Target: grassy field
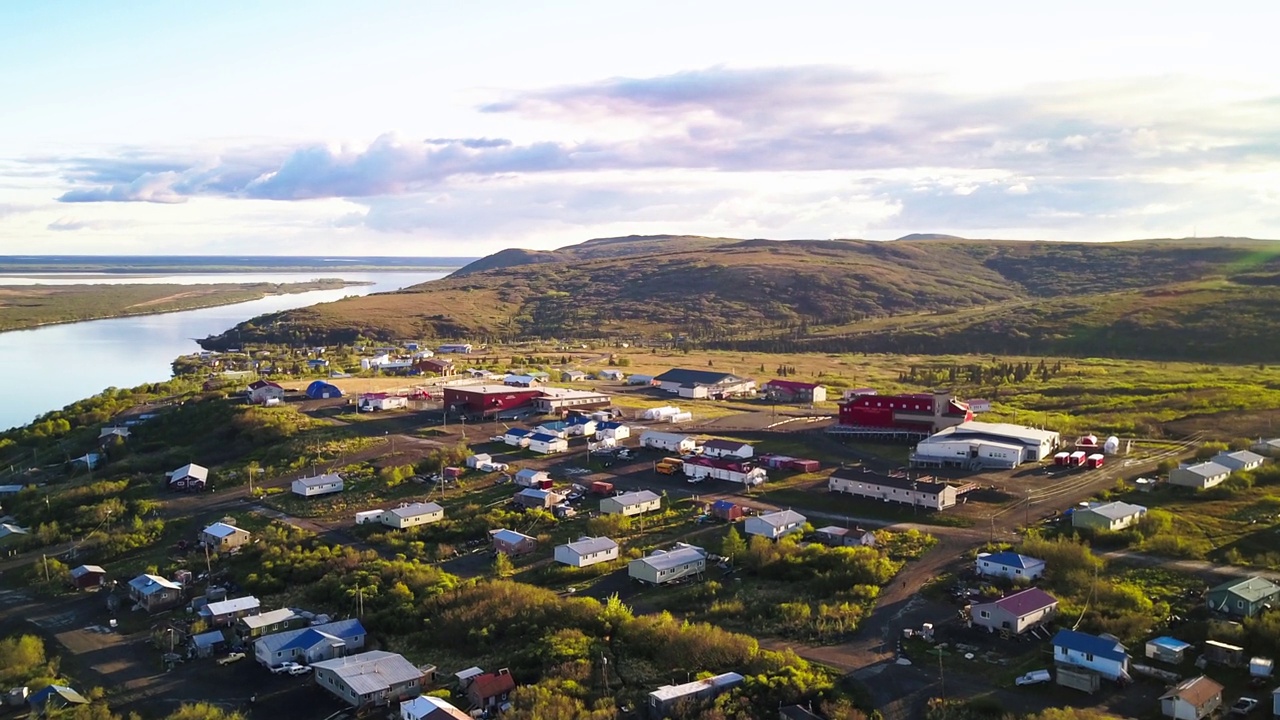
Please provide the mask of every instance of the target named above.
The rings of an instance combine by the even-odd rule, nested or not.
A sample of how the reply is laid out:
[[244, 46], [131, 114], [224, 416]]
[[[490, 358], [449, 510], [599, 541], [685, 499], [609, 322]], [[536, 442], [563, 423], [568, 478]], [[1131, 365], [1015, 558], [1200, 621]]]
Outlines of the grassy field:
[[321, 280], [292, 283], [241, 283], [189, 285], [175, 284], [22, 285], [0, 286], [0, 331], [103, 318], [163, 313], [244, 302], [270, 296], [344, 287], [353, 284], [342, 280]]

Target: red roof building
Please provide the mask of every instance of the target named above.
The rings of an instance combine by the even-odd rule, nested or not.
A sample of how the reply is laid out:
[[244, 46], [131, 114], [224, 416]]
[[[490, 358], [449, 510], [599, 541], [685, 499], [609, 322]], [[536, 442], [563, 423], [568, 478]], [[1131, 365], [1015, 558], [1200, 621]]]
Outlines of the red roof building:
[[773, 379], [766, 383], [762, 389], [768, 398], [777, 402], [800, 403], [809, 403], [824, 402], [827, 398], [826, 387], [819, 384], [777, 379]]
[[443, 405], [447, 410], [472, 417], [489, 419], [502, 412], [528, 406], [532, 409], [532, 402], [544, 394], [537, 388], [520, 388], [501, 385], [478, 385], [474, 386], [446, 387], [443, 392]]
[[891, 431], [905, 431], [929, 434], [973, 420], [974, 416], [966, 404], [947, 393], [920, 393], [899, 395], [861, 395], [840, 403], [839, 424], [844, 426]]
[[506, 668], [493, 673], [486, 673], [476, 676], [467, 687], [467, 696], [473, 706], [486, 709], [496, 706], [506, 700], [509, 693], [515, 689], [516, 685], [514, 678]]

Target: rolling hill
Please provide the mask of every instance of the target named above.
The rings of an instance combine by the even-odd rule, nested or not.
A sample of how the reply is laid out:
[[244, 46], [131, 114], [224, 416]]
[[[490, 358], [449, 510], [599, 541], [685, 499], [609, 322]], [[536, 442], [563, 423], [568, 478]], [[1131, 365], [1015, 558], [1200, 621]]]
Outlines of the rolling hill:
[[851, 240], [742, 240], [680, 236], [629, 237], [594, 240], [555, 251], [506, 250], [474, 262], [444, 279], [394, 293], [366, 296], [257, 318], [204, 343], [210, 349], [252, 340], [306, 343], [460, 336], [483, 342], [538, 338], [616, 338], [684, 341], [707, 347], [835, 352], [868, 351], [1032, 353], [1219, 360], [1269, 361], [1280, 358], [1280, 338], [1271, 329], [1271, 310], [1280, 300], [1280, 242], [1243, 239], [1156, 240], [1101, 244], [966, 240], [931, 236], [887, 242]]

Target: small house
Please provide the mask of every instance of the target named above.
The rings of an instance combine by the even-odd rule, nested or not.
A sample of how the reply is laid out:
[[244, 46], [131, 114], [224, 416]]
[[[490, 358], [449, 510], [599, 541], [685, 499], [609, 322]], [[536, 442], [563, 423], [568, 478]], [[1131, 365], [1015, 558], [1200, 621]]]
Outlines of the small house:
[[422, 373], [444, 377], [452, 375], [455, 373], [453, 360], [446, 358], [429, 358], [422, 359], [415, 363], [414, 367]]
[[509, 446], [518, 447], [528, 447], [530, 442], [530, 438], [534, 433], [530, 430], [522, 428], [510, 428], [502, 436], [503, 442]]
[[215, 630], [195, 635], [190, 638], [191, 648], [197, 657], [202, 658], [208, 658], [225, 648], [227, 642], [224, 633], [220, 630]]
[[168, 609], [180, 604], [183, 600], [183, 589], [181, 585], [155, 575], [142, 574], [129, 581], [129, 598], [147, 612], [156, 612]]
[[488, 454], [476, 454], [468, 457], [465, 461], [466, 467], [472, 469], [478, 469], [483, 465], [491, 464], [493, 461], [492, 456]]
[[177, 490], [203, 490], [208, 482], [209, 469], [198, 465], [190, 463], [166, 474], [166, 481], [169, 488]]
[[850, 528], [834, 526], [826, 526], [815, 531], [816, 538], [819, 542], [832, 547], [855, 547], [860, 546], [873, 547], [877, 544], [874, 532], [858, 528]]
[[346, 702], [354, 708], [364, 709], [392, 704], [420, 695], [424, 672], [400, 655], [383, 651], [372, 651], [351, 656], [341, 657], [312, 664], [315, 684]]
[[1254, 617], [1264, 609], [1271, 607], [1276, 601], [1276, 597], [1280, 592], [1280, 586], [1260, 576], [1255, 576], [1247, 578], [1231, 580], [1214, 587], [1207, 592], [1206, 601], [1208, 608], [1212, 611], [1239, 618]]
[[131, 431], [126, 427], [105, 427], [101, 429], [98, 438], [99, 445], [105, 446], [118, 441], [125, 441], [130, 437]]
[[1280, 457], [1280, 438], [1270, 439], [1260, 439], [1251, 446], [1251, 451], [1266, 457]]
[[1117, 531], [1125, 529], [1134, 525], [1148, 512], [1145, 507], [1120, 501], [1116, 501], [1103, 504], [1093, 505], [1087, 508], [1077, 508], [1071, 513], [1073, 527], [1107, 531]]
[[702, 454], [711, 457], [751, 458], [755, 451], [752, 445], [743, 442], [716, 438], [705, 442], [702, 446]]
[[622, 381], [625, 376], [623, 371], [615, 368], [608, 368], [597, 371], [596, 375], [598, 379], [610, 381]]
[[591, 437], [595, 435], [599, 423], [590, 417], [583, 415], [575, 415], [568, 420], [566, 431], [570, 436], [581, 437]]
[[630, 561], [628, 565], [628, 575], [633, 579], [655, 585], [670, 583], [686, 578], [700, 576], [705, 570], [707, 553], [703, 548], [683, 543], [677, 543], [671, 550], [655, 550], [650, 555]]
[[695, 440], [691, 437], [683, 434], [654, 431], [645, 431], [640, 438], [641, 446], [663, 450], [668, 452], [689, 453], [693, 451], [696, 446]]
[[537, 378], [530, 374], [508, 374], [504, 379], [503, 384], [507, 386], [529, 388], [534, 387], [542, 383]]
[[537, 542], [536, 538], [508, 529], [490, 530], [493, 547], [495, 552], [505, 554], [512, 557], [526, 554], [535, 551], [537, 547]]
[[1173, 665], [1180, 665], [1186, 660], [1186, 651], [1192, 647], [1189, 643], [1167, 636], [1162, 636], [1146, 641], [1145, 646], [1145, 654], [1147, 658]]
[[28, 703], [31, 708], [31, 715], [38, 717], [44, 715], [50, 715], [69, 707], [88, 704], [89, 700], [75, 690], [67, 686], [57, 685], [49, 685], [28, 697]]
[[399, 720], [471, 720], [471, 716], [461, 710], [446, 700], [441, 698], [427, 695], [423, 695], [400, 703]]
[[655, 384], [655, 377], [650, 375], [640, 374], [632, 374], [626, 378], [626, 384], [631, 385], [636, 385], [651, 386]]
[[0, 524], [0, 547], [3, 547], [20, 542], [30, 536], [29, 530], [21, 527], [12, 523], [5, 522]]
[[1033, 580], [1043, 576], [1045, 568], [1045, 561], [1009, 551], [994, 553], [982, 553], [978, 555], [976, 562], [976, 570], [979, 575], [986, 577]]
[[1033, 628], [1038, 627], [1050, 621], [1057, 615], [1058, 601], [1047, 593], [1037, 588], [1028, 588], [991, 602], [977, 603], [970, 606], [970, 620], [973, 625], [986, 628], [991, 632], [998, 632], [1019, 635]]
[[248, 386], [247, 396], [250, 403], [264, 405], [282, 402], [285, 396], [285, 392], [282, 386], [274, 382], [266, 380], [259, 380], [252, 383]]
[[408, 397], [386, 393], [365, 393], [360, 396], [357, 407], [358, 412], [377, 412], [408, 408]]
[[473, 707], [487, 709], [495, 708], [506, 702], [511, 692], [515, 689], [516, 685], [514, 678], [507, 669], [504, 668], [492, 673], [483, 673], [472, 678], [466, 689], [467, 698]]
[[560, 373], [560, 378], [561, 382], [582, 382], [587, 379], [587, 375], [585, 372], [578, 370], [565, 370]]
[[530, 509], [538, 508], [547, 509], [564, 502], [564, 497], [556, 492], [539, 488], [526, 488], [515, 495], [514, 501], [523, 508]]
[[383, 511], [380, 520], [381, 524], [398, 529], [404, 529], [437, 522], [444, 518], [444, 508], [435, 502], [416, 502]]
[[616, 560], [619, 556], [619, 546], [615, 541], [607, 537], [581, 537], [576, 541], [557, 546], [554, 555], [556, 561], [572, 567], [584, 567], [602, 562]]
[[539, 454], [552, 454], [566, 452], [568, 449], [568, 443], [566, 439], [547, 433], [537, 432], [529, 436], [528, 441], [528, 449]]
[[236, 620], [260, 613], [261, 602], [254, 595], [208, 603], [199, 610], [199, 615], [213, 627], [221, 627], [234, 624]]
[[1227, 468], [1232, 472], [1254, 470], [1261, 466], [1265, 460], [1262, 455], [1245, 450], [1231, 452], [1223, 451], [1214, 456], [1210, 461]]
[[775, 540], [784, 536], [795, 533], [802, 532], [807, 519], [804, 515], [789, 509], [746, 518], [744, 530], [747, 534], [760, 536]]
[[[367, 634], [360, 621], [353, 618], [262, 635], [253, 644], [255, 660], [266, 667], [273, 667], [285, 662], [295, 662], [306, 664], [343, 657], [359, 650], [365, 646]], [[255, 620], [251, 616], [240, 622]]]
[[626, 516], [633, 516], [647, 512], [661, 510], [661, 496], [647, 490], [641, 490], [600, 499], [600, 513], [605, 514], [620, 514]]
[[742, 506], [725, 499], [721, 499], [712, 503], [709, 509], [709, 514], [713, 517], [721, 521], [732, 522], [737, 520], [744, 516], [744, 510]]
[[1175, 720], [1201, 720], [1215, 714], [1222, 704], [1223, 685], [1201, 674], [1180, 682], [1160, 697], [1162, 715]]
[[762, 390], [768, 399], [783, 403], [819, 403], [827, 400], [827, 392], [826, 387], [820, 384], [778, 379], [774, 379], [767, 382], [762, 386]]
[[1064, 629], [1059, 631], [1053, 638], [1054, 658], [1056, 664], [1084, 668], [1111, 680], [1129, 680], [1129, 658], [1126, 648], [1113, 638], [1098, 636]]
[[437, 354], [471, 354], [473, 347], [471, 344], [459, 343], [451, 343], [438, 346], [436, 350]]
[[203, 529], [200, 538], [201, 542], [212, 550], [219, 552], [231, 552], [249, 543], [252, 535], [247, 531], [225, 522], [217, 522]]
[[263, 636], [285, 631], [306, 623], [306, 618], [289, 608], [282, 608], [262, 613], [238, 618], [233, 625], [235, 635], [243, 642], [250, 642]]
[[550, 476], [547, 472], [543, 471], [525, 468], [515, 473], [514, 478], [514, 483], [522, 487], [531, 488], [547, 488], [552, 481]]
[[702, 703], [708, 703], [719, 695], [743, 683], [745, 678], [740, 673], [728, 672], [715, 676], [678, 685], [665, 685], [648, 694], [648, 710], [650, 718], [667, 718], [678, 709], [686, 707], [695, 707]]
[[624, 423], [611, 421], [607, 421], [598, 424], [596, 429], [595, 436], [596, 440], [610, 440], [615, 442], [630, 437], [630, 427]]
[[303, 497], [312, 497], [341, 492], [344, 488], [344, 482], [342, 477], [336, 473], [327, 473], [322, 475], [309, 478], [300, 478], [293, 481], [291, 487], [293, 493]]
[[82, 590], [100, 587], [105, 582], [106, 572], [102, 567], [95, 565], [82, 565], [70, 570], [71, 584], [76, 590]]
[[1198, 489], [1207, 489], [1218, 485], [1225, 481], [1231, 475], [1231, 469], [1216, 462], [1202, 462], [1193, 464], [1183, 464], [1169, 472], [1168, 482], [1173, 485]]

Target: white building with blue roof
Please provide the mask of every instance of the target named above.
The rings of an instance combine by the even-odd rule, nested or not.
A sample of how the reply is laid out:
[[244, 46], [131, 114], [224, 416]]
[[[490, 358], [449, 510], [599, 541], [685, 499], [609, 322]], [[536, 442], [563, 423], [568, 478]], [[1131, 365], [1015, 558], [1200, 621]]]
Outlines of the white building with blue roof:
[[1064, 629], [1058, 632], [1053, 639], [1055, 664], [1072, 666], [1093, 671], [1110, 680], [1129, 680], [1129, 657], [1126, 647], [1113, 638], [1105, 637]]
[[255, 660], [267, 667], [273, 667], [285, 662], [308, 664], [345, 656], [364, 647], [367, 633], [358, 619], [348, 619], [272, 634], [259, 638], [254, 644]]
[[1046, 561], [1009, 551], [994, 553], [983, 553], [978, 555], [975, 565], [978, 574], [985, 577], [997, 577], [1011, 579], [1024, 578], [1028, 580], [1033, 580], [1042, 576], [1046, 566]]

